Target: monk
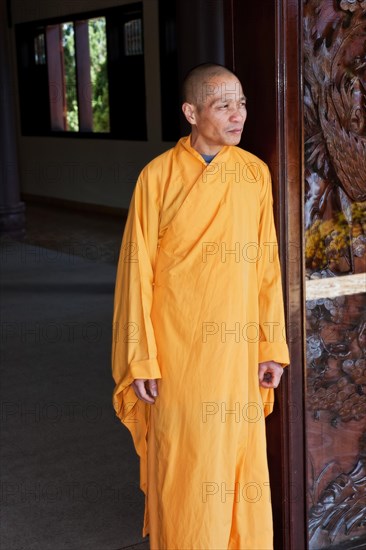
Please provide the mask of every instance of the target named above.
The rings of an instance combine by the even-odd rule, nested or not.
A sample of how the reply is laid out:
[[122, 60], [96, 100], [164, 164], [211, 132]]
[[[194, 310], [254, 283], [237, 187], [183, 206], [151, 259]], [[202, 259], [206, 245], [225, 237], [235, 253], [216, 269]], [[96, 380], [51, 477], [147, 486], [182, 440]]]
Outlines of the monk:
[[272, 206], [271, 178], [266, 163], [238, 147], [247, 115], [246, 100], [238, 77], [221, 65], [204, 64], [191, 70], [184, 83], [182, 110], [191, 127], [191, 134], [183, 138], [171, 149], [154, 159], [141, 172], [134, 191], [123, 238], [116, 280], [113, 347], [114, 405], [117, 415], [131, 432], [140, 461], [140, 484], [146, 497], [143, 536], [149, 534], [151, 550], [268, 550], [273, 548], [272, 516], [266, 450], [265, 417], [272, 409], [274, 391], [289, 360], [286, 340], [281, 279]]

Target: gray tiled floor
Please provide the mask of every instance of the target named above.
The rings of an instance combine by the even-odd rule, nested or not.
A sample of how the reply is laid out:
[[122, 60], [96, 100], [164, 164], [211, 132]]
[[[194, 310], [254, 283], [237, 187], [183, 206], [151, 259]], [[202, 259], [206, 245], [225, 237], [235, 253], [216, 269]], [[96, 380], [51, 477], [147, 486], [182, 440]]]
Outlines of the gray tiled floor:
[[[112, 381], [110, 370], [111, 319], [116, 261], [110, 251], [118, 251], [124, 221], [112, 217], [64, 211], [60, 209], [30, 206], [27, 211], [28, 232], [24, 243], [4, 240], [0, 251], [2, 263], [1, 283], [2, 321], [7, 330], [3, 334], [1, 402], [6, 405], [2, 410], [1, 483], [2, 489], [0, 547], [9, 550], [147, 550], [148, 544], [142, 541], [143, 496], [138, 487], [138, 463], [129, 432], [116, 420], [111, 403]], [[100, 253], [94, 258], [83, 252], [87, 243], [92, 243]], [[81, 252], [63, 248], [67, 240], [81, 245]], [[98, 329], [98, 339], [88, 329], [90, 324]]]
[[78, 255], [90, 260], [112, 263], [117, 263], [119, 251], [125, 220], [125, 216], [119, 216], [72, 210], [30, 203], [26, 207], [26, 233], [25, 242], [63, 253]]

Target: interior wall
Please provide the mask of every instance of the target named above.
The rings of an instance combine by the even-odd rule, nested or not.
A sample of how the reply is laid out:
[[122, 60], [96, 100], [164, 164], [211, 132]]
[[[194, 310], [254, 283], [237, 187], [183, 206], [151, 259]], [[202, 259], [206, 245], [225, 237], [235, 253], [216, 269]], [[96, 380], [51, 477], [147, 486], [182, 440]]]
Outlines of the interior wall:
[[[158, 0], [142, 0], [144, 16], [146, 99], [148, 140], [144, 142], [101, 139], [21, 136], [19, 102], [17, 102], [17, 128], [21, 175], [21, 191], [26, 194], [127, 209], [139, 171], [154, 157], [175, 144], [161, 140], [161, 116], [159, 66], [159, 45]], [[11, 4], [10, 24], [15, 24], [78, 13], [132, 3], [132, 0], [121, 0], [107, 3], [102, 0], [40, 0], [14, 0]], [[13, 63], [16, 57], [14, 32], [13, 37]], [[15, 83], [15, 93], [18, 98], [17, 83]]]

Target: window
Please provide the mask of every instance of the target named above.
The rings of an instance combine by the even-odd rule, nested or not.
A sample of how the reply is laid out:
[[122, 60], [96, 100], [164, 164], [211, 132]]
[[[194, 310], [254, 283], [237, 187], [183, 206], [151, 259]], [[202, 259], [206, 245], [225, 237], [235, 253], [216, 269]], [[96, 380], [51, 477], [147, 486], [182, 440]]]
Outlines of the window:
[[42, 135], [102, 137], [135, 140], [146, 140], [146, 115], [142, 3], [107, 9], [102, 12], [77, 15], [35, 23], [19, 24], [16, 28], [22, 133], [26, 135]]
[[125, 56], [136, 55], [143, 55], [142, 30], [142, 23], [141, 19], [136, 19], [124, 24], [125, 30], [124, 29], [125, 43]]

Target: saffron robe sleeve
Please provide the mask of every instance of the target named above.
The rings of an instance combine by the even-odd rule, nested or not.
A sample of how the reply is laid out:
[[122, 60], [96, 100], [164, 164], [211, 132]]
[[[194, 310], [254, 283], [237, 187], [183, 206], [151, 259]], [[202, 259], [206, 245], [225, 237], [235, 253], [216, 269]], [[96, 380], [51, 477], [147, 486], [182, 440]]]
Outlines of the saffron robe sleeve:
[[116, 385], [113, 396], [113, 404], [117, 415], [131, 432], [137, 453], [140, 457], [141, 475], [141, 487], [146, 493], [146, 438], [149, 408], [137, 398], [131, 384], [136, 379], [157, 379], [161, 377], [157, 356], [156, 342], [150, 316], [153, 291], [153, 264], [157, 246], [158, 216], [158, 208], [154, 200], [146, 200], [147, 189], [142, 187], [142, 176], [140, 176], [133, 194], [121, 246], [116, 281], [114, 307], [112, 353], [113, 377]]
[[[286, 339], [286, 332], [283, 305], [283, 299], [281, 273], [278, 252], [278, 246], [273, 213], [273, 200], [271, 176], [267, 166], [263, 172], [263, 182], [260, 194], [261, 205], [260, 210], [258, 259], [257, 264], [260, 339], [259, 343], [258, 358], [259, 363], [270, 361], [275, 361], [284, 367], [288, 365], [290, 361]], [[266, 416], [272, 412], [274, 401], [274, 389], [261, 388], [261, 393], [265, 408]]]

